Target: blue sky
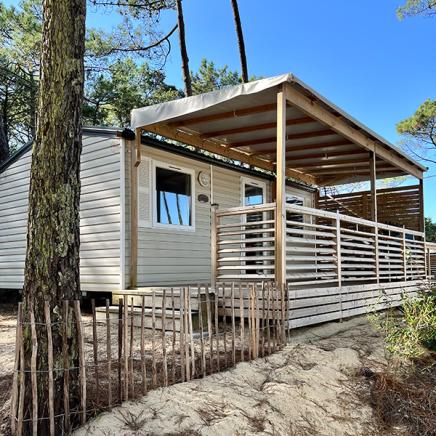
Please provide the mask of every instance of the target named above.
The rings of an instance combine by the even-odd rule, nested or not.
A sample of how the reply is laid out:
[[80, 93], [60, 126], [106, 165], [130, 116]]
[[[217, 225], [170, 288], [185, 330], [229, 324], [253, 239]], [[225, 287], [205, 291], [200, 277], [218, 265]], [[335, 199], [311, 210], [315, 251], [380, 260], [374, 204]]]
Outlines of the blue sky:
[[[258, 76], [269, 76], [292, 72], [315, 89], [365, 124], [395, 144], [400, 140], [394, 127], [397, 122], [412, 114], [426, 98], [436, 98], [436, 58], [433, 52], [436, 39], [436, 18], [411, 18], [401, 21], [396, 18], [395, 9], [407, 0], [369, 0], [361, 1], [339, 0], [314, 0], [310, 2], [293, 0], [239, 0], [239, 4], [246, 42], [249, 72]], [[203, 56], [221, 66], [227, 64], [232, 69], [239, 69], [239, 60], [233, 22], [230, 0], [184, 0], [184, 7], [187, 43], [191, 69], [196, 71]], [[167, 81], [182, 87], [180, 62], [176, 35], [172, 39], [173, 50], [166, 65]], [[433, 193], [436, 189], [436, 164], [429, 171], [425, 182], [426, 216], [431, 216], [436, 222], [436, 203], [433, 199]], [[110, 26], [117, 22], [116, 14], [96, 14], [89, 10], [88, 23], [94, 26]], [[164, 15], [162, 23], [163, 30], [169, 29], [176, 23], [176, 14], [172, 11]]]

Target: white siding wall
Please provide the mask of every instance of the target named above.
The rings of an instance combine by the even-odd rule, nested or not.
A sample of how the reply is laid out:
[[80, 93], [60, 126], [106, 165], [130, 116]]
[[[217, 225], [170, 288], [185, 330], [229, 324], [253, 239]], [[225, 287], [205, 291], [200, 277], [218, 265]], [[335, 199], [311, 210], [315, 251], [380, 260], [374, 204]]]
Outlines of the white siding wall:
[[[120, 149], [119, 140], [104, 133], [98, 134], [89, 134], [85, 131], [83, 139], [83, 151], [81, 161], [81, 176], [82, 190], [80, 207], [81, 227], [81, 286], [83, 291], [115, 291], [120, 289]], [[0, 289], [22, 289], [26, 244], [28, 199], [31, 152], [30, 150], [0, 174]]]
[[[143, 157], [180, 166], [195, 171], [195, 232], [157, 228], [153, 228], [151, 224], [147, 227], [139, 227], [138, 236], [138, 286], [147, 286], [191, 284], [202, 282], [210, 282], [211, 278], [210, 228], [211, 222], [211, 203], [199, 203], [197, 199], [199, 194], [205, 194], [222, 209], [241, 205], [241, 177], [262, 181], [266, 183], [266, 201], [270, 202], [272, 198], [272, 183], [265, 179], [249, 176], [244, 173], [214, 165], [212, 169], [209, 164], [154, 148], [143, 146], [142, 151]], [[129, 286], [130, 247], [130, 146], [126, 146], [126, 240], [125, 287]], [[151, 195], [151, 186], [144, 186], [144, 176], [139, 182], [139, 208], [149, 208], [153, 207], [148, 199]], [[197, 178], [200, 171], [212, 172], [212, 187], [206, 188], [201, 187]], [[310, 200], [312, 194], [302, 191]], [[140, 211], [139, 215], [142, 220], [145, 214]]]

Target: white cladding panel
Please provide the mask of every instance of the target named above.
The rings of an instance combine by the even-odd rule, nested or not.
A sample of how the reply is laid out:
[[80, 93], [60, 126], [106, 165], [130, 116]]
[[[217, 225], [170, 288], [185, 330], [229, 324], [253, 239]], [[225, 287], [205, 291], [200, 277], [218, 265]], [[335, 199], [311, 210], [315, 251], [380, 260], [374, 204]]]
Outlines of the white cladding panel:
[[[120, 289], [120, 141], [114, 137], [104, 133], [89, 134], [85, 132], [83, 138], [83, 150], [81, 158], [81, 181], [82, 187], [80, 208], [81, 228], [81, 287], [83, 291], [116, 291]], [[31, 154], [29, 150], [0, 174], [0, 289], [21, 289], [23, 285], [27, 227], [28, 198], [30, 174]]]

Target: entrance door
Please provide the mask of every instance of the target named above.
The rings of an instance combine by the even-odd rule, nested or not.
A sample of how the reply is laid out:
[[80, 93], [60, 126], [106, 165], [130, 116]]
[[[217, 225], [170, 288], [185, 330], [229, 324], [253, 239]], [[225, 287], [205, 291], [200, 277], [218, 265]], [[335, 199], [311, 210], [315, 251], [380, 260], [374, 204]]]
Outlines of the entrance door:
[[[242, 206], [252, 206], [266, 203], [265, 202], [266, 184], [258, 181], [246, 178], [242, 178]], [[264, 262], [259, 258], [263, 253], [259, 250], [247, 250], [245, 254], [246, 257], [252, 257], [257, 259], [245, 261], [244, 265], [254, 266], [259, 265], [260, 269], [254, 268], [250, 268], [245, 271], [245, 274], [263, 274], [263, 267]], [[254, 212], [246, 215], [245, 221], [251, 223], [259, 221], [263, 221], [263, 212]], [[247, 233], [244, 239], [246, 240], [262, 238], [263, 234], [262, 232], [257, 233]], [[263, 243], [259, 241], [255, 241], [251, 242], [247, 241], [245, 245], [246, 248], [253, 248], [262, 247]], [[253, 230], [262, 229], [262, 224], [257, 226], [253, 225], [247, 227], [247, 230]]]

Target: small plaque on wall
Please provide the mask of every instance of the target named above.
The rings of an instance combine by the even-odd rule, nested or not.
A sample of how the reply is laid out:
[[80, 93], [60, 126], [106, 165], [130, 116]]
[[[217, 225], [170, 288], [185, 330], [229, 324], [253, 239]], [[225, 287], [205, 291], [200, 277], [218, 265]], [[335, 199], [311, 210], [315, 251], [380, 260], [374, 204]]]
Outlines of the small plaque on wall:
[[209, 201], [209, 197], [207, 195], [203, 194], [199, 194], [197, 198], [200, 203], [208, 203]]

